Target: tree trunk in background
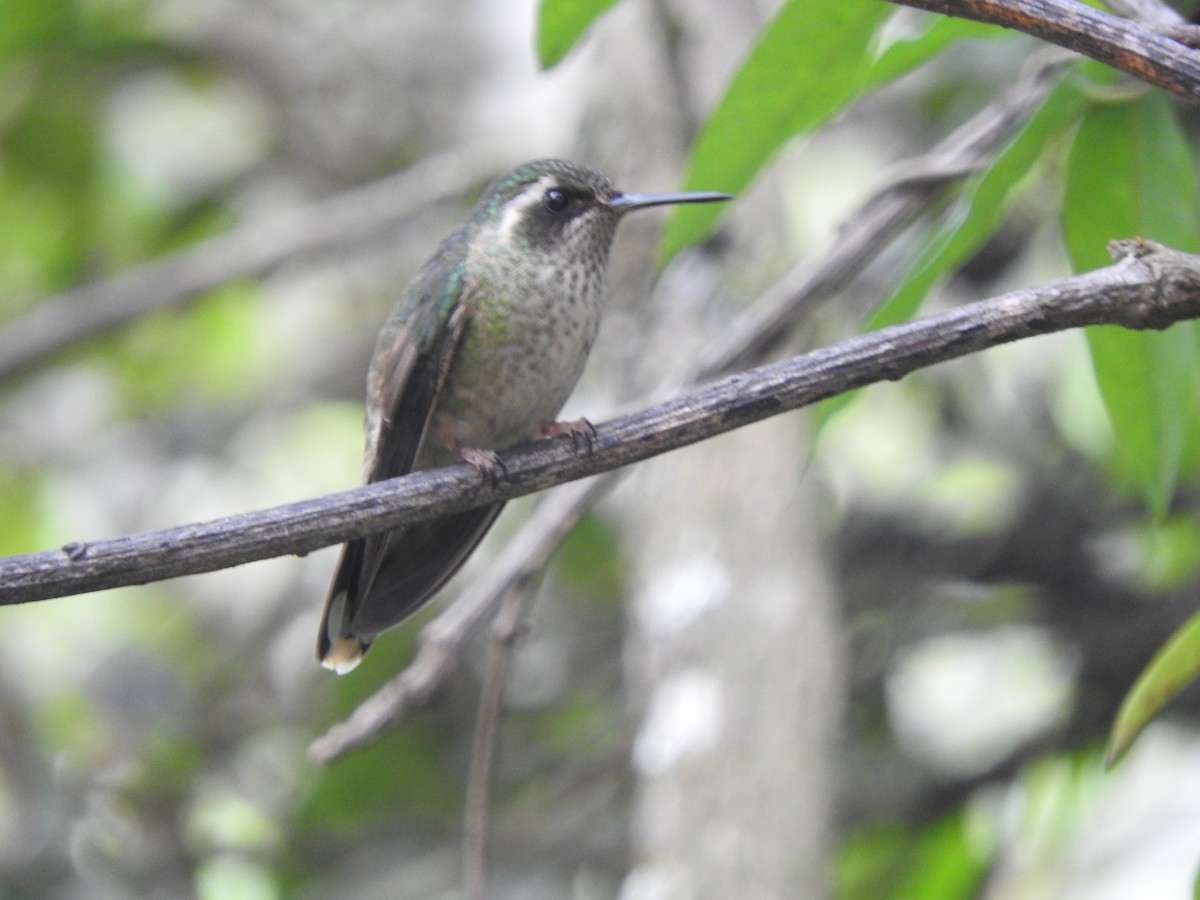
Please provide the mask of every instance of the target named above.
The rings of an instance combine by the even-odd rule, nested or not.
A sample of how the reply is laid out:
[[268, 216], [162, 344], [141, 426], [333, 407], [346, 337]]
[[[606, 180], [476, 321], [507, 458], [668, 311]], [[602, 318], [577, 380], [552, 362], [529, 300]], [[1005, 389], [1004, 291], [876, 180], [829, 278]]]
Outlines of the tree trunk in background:
[[634, 746], [634, 765], [639, 781], [634, 844], [636, 866], [627, 883], [629, 898], [817, 898], [827, 893], [834, 769], [830, 753], [839, 718], [840, 644], [810, 508], [813, 491], [803, 483], [803, 435], [794, 418], [763, 424], [669, 457], [639, 472], [623, 491], [634, 577], [627, 651], [629, 688], [641, 718]]
[[[831, 750], [841, 714], [841, 648], [813, 510], [814, 487], [804, 482], [807, 436], [798, 417], [789, 415], [642, 465], [626, 478], [614, 499], [629, 560], [630, 605], [625, 667], [636, 726], [633, 766], [636, 778], [631, 871], [622, 889], [622, 900], [819, 897], [828, 892], [834, 771]], [[586, 99], [585, 148], [580, 153], [630, 190], [667, 190], [675, 187], [697, 111], [707, 109], [765, 21], [765, 11], [707, 0], [671, 5], [622, 4], [603, 20], [593, 36], [601, 93]], [[623, 224], [613, 256], [611, 309], [593, 373], [605, 373], [602, 390], [643, 396], [657, 384], [679, 380], [729, 315], [715, 303], [717, 276], [698, 254], [669, 271], [656, 297], [646, 301], [663, 216], [648, 215]], [[780, 230], [776, 200], [759, 197], [753, 220], [775, 242]], [[688, 46], [689, 22], [703, 22], [706, 40], [724, 39], [723, 45]], [[734, 244], [755, 238], [739, 231]], [[657, 87], [674, 83], [676, 96]]]

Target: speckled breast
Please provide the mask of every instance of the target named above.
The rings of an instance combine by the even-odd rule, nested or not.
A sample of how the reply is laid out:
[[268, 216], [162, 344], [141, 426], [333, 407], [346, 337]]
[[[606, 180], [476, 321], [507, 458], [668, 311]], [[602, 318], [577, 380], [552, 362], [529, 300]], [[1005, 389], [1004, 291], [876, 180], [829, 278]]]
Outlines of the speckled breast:
[[464, 337], [452, 361], [442, 395], [435, 410], [429, 437], [444, 447], [455, 443], [474, 448], [504, 449], [535, 437], [540, 427], [553, 422], [578, 381], [599, 327], [604, 293], [603, 271], [582, 273], [548, 267], [523, 278], [505, 280], [525, 285], [522, 290], [494, 291], [478, 290], [465, 301], [470, 305]]

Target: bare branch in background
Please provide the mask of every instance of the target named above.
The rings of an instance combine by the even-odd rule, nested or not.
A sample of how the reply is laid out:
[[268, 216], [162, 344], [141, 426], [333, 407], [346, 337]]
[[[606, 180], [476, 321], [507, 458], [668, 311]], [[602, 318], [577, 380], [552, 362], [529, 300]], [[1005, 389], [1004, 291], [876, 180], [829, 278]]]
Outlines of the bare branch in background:
[[700, 364], [696, 380], [761, 362], [792, 330], [812, 307], [849, 283], [905, 227], [945, 188], [987, 167], [1013, 135], [1044, 100], [1064, 68], [1075, 56], [1049, 47], [1033, 56], [1015, 85], [942, 140], [927, 153], [896, 166], [877, 189], [844, 221], [831, 247], [796, 266], [767, 291], [747, 311], [731, 323], [719, 347], [714, 347]]
[[539, 581], [535, 572], [530, 572], [527, 578], [507, 592], [492, 625], [488, 661], [482, 684], [474, 732], [464, 810], [464, 833], [462, 866], [464, 890], [467, 900], [484, 900], [487, 895], [488, 838], [494, 786], [499, 727], [502, 719], [504, 690], [514, 647], [522, 632], [525, 610], [536, 594]]
[[246, 224], [175, 253], [43, 300], [21, 317], [0, 327], [0, 380], [11, 378], [58, 352], [86, 338], [111, 331], [156, 310], [178, 306], [232, 279], [263, 273], [292, 257], [340, 246], [397, 225], [422, 207], [461, 194], [464, 188], [489, 176], [495, 170], [495, 153], [477, 148], [432, 156], [398, 173], [298, 208]]

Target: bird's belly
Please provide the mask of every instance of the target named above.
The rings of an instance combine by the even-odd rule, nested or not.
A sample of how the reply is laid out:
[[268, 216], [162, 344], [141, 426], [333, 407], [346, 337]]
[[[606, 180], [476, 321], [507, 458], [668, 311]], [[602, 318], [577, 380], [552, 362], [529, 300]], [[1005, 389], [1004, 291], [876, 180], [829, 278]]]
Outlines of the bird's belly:
[[585, 315], [576, 321], [554, 321], [544, 316], [523, 316], [511, 309], [504, 319], [477, 315], [472, 320], [453, 359], [431, 423], [430, 436], [441, 447], [459, 445], [482, 449], [504, 449], [534, 438], [542, 426], [552, 423], [573, 389], [583, 369], [598, 326], [599, 315]]

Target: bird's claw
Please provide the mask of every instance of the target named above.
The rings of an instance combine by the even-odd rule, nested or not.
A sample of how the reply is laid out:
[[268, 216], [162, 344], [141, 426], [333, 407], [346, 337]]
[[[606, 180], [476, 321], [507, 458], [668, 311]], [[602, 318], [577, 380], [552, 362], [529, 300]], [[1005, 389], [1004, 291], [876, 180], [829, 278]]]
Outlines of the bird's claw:
[[507, 474], [507, 469], [494, 450], [469, 447], [457, 443], [453, 449], [459, 459], [473, 467], [495, 487], [500, 477]]
[[586, 418], [581, 418], [568, 422], [553, 422], [542, 427], [541, 434], [545, 437], [556, 437], [565, 435], [571, 438], [574, 450], [578, 452], [582, 443], [583, 447], [590, 453], [593, 449], [597, 436], [596, 430], [592, 423]]

